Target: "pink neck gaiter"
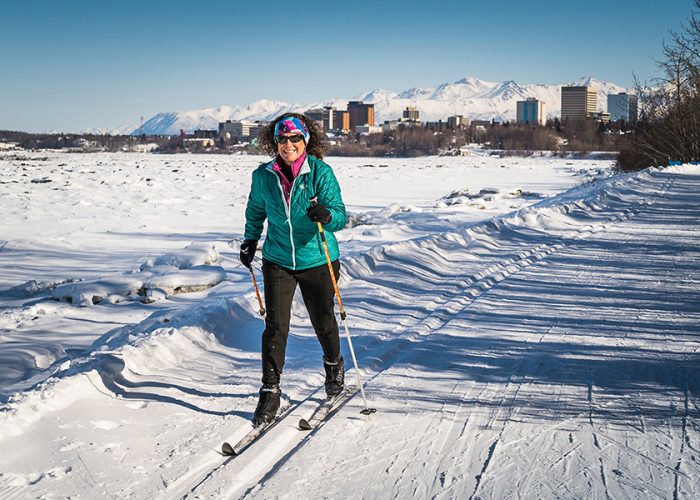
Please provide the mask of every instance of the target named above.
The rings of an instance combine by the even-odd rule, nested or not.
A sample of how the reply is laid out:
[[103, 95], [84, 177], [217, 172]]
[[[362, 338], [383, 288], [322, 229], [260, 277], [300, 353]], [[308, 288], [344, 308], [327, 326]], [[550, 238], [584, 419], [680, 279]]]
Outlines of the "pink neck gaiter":
[[281, 160], [277, 156], [273, 168], [281, 180], [283, 190], [286, 202], [289, 204], [290, 200], [291, 189], [294, 181], [298, 175], [306, 158], [306, 152], [304, 151], [300, 157], [291, 164], [292, 180], [288, 179], [284, 173], [281, 166]]

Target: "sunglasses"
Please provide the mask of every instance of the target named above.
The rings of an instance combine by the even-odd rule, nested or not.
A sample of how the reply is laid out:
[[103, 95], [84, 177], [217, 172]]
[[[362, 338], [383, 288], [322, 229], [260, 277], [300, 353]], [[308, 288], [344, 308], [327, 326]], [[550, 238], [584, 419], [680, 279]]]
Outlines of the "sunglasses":
[[303, 140], [304, 139], [303, 135], [301, 135], [283, 136], [281, 135], [276, 137], [276, 142], [283, 145], [290, 141], [293, 143], [297, 143]]

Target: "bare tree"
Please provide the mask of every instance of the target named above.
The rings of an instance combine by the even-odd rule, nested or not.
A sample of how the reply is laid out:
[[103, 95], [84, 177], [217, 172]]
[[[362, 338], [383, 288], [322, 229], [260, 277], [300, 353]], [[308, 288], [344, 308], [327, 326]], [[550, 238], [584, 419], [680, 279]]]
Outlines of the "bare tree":
[[663, 165], [671, 161], [687, 162], [700, 160], [700, 0], [694, 0], [694, 9], [686, 23], [682, 24], [680, 30], [669, 31], [669, 40], [663, 44], [663, 59], [656, 62], [663, 75], [652, 80], [650, 84], [635, 82], [640, 102], [640, 118], [637, 126], [621, 149], [618, 162], [622, 168], [631, 169]]

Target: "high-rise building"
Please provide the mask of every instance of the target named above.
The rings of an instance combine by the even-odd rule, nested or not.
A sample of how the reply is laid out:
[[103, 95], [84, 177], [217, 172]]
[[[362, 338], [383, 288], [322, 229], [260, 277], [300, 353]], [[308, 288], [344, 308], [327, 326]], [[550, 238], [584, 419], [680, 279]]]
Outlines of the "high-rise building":
[[562, 121], [571, 120], [580, 120], [590, 118], [593, 114], [597, 112], [597, 94], [594, 88], [586, 86], [563, 86], [561, 89], [561, 117]]
[[354, 131], [356, 127], [365, 125], [370, 126], [374, 126], [374, 104], [366, 104], [361, 101], [348, 101], [347, 111], [349, 114], [349, 126], [350, 130]]
[[260, 121], [256, 121], [254, 125], [249, 128], [249, 138], [252, 140], [258, 138], [258, 137], [263, 130], [268, 124], [268, 122]]
[[517, 123], [534, 124], [544, 125], [546, 120], [544, 109], [544, 102], [534, 98], [528, 98], [524, 101], [517, 101]]
[[635, 95], [631, 95], [624, 93], [619, 93], [617, 94], [609, 94], [607, 97], [608, 112], [610, 115], [610, 120], [614, 122], [621, 120], [631, 124], [636, 124], [638, 117], [638, 97]]
[[468, 118], [463, 115], [452, 115], [447, 118], [447, 128], [454, 130], [466, 128], [470, 125], [470, 121]]
[[334, 107], [326, 106], [327, 107], [312, 109], [305, 111], [305, 115], [314, 120], [317, 121], [324, 131], [327, 131], [337, 129], [334, 119], [335, 119], [337, 113]]
[[267, 122], [255, 121], [237, 121], [227, 120], [224, 122], [219, 122], [218, 135], [226, 140], [229, 140], [233, 142], [240, 142], [249, 140], [257, 137]]
[[226, 120], [226, 122], [219, 123], [219, 136], [223, 137], [227, 140], [231, 140], [234, 142], [239, 142], [245, 140], [250, 137], [250, 128], [256, 125], [254, 122], [244, 121], [236, 121]]
[[409, 106], [404, 109], [403, 114], [403, 121], [418, 122], [420, 121], [419, 116], [419, 110], [415, 107]]
[[335, 109], [334, 107], [326, 106], [324, 108], [323, 123], [323, 127], [326, 131], [334, 129], [334, 125]]
[[333, 109], [330, 113], [332, 117], [332, 122], [326, 130], [332, 130], [344, 132], [350, 130], [350, 116], [348, 111], [344, 110], [337, 110]]
[[311, 109], [304, 111], [304, 115], [311, 119], [315, 121], [322, 127], [324, 126], [324, 108], [317, 108], [315, 109]]

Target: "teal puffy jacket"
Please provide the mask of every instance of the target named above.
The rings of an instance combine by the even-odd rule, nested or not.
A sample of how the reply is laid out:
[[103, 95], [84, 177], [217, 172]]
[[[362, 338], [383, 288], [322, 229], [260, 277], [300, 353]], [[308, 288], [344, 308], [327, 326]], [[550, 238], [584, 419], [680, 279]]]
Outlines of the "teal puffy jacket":
[[252, 184], [245, 213], [246, 219], [244, 239], [258, 240], [262, 233], [264, 221], [268, 220], [267, 234], [263, 247], [263, 258], [292, 270], [301, 270], [316, 267], [326, 263], [326, 259], [317, 225], [307, 217], [306, 212], [311, 204], [310, 199], [314, 197], [329, 210], [332, 216], [331, 221], [323, 226], [331, 261], [339, 258], [338, 244], [333, 232], [342, 229], [348, 220], [339, 185], [331, 167], [316, 157], [308, 155], [291, 188], [289, 207], [285, 200], [280, 179], [273, 169], [274, 161], [260, 165], [252, 174]]

